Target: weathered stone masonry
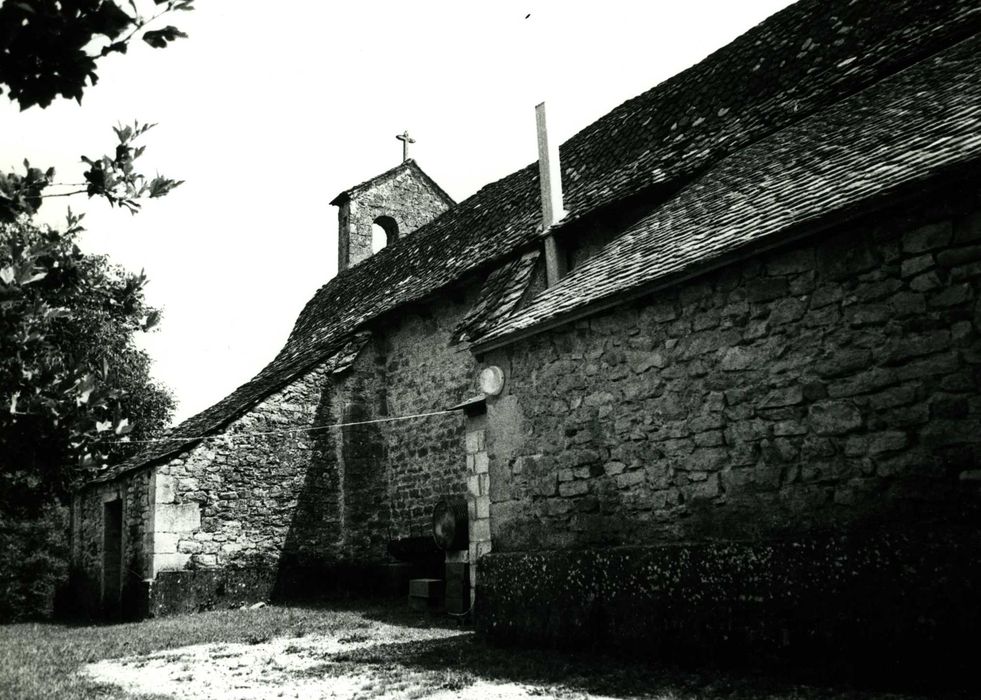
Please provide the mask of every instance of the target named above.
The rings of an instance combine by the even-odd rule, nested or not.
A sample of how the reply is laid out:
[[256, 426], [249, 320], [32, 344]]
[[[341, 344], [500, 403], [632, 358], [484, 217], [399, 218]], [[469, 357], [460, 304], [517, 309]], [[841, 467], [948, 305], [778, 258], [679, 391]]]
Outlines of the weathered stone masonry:
[[[981, 455], [981, 214], [974, 189], [960, 197], [872, 217], [774, 253], [738, 263], [644, 299], [514, 344], [483, 359], [508, 371], [506, 396], [488, 406], [493, 553], [480, 562], [479, 625], [500, 638], [632, 644], [637, 638], [680, 650], [728, 642], [746, 653], [769, 640], [772, 648], [850, 639], [859, 649], [872, 638], [884, 654], [890, 644], [920, 644], [976, 624], [967, 614], [979, 580], [977, 520]], [[852, 637], [841, 632], [851, 615]]]
[[[102, 544], [101, 493], [124, 488], [145, 504], [141, 521], [145, 534], [141, 539], [130, 539], [134, 561], [141, 564], [131, 569], [149, 583], [134, 595], [143, 599], [126, 611], [135, 615], [195, 609], [215, 603], [216, 597], [249, 598], [268, 595], [276, 584], [278, 563], [288, 535], [297, 548], [308, 540], [308, 532], [290, 528], [299, 501], [330, 481], [330, 474], [311, 475], [311, 465], [323, 464], [314, 457], [327, 449], [318, 437], [302, 432], [293, 437], [258, 435], [254, 432], [310, 426], [319, 413], [326, 377], [318, 368], [260, 403], [253, 411], [233, 422], [219, 439], [204, 442], [167, 463], [131, 473], [113, 482], [88, 488], [80, 500], [86, 513], [91, 512], [90, 526], [79, 531], [79, 546], [93, 550], [93, 556], [81, 559], [83, 569], [90, 577], [100, 571], [94, 550]], [[329, 525], [336, 512], [327, 500], [317, 511], [318, 521], [300, 520], [304, 526]], [[204, 575], [219, 568], [231, 571], [224, 578]], [[336, 532], [327, 528], [317, 534], [317, 541]], [[124, 509], [124, 522], [132, 522], [132, 513]], [[182, 584], [188, 590], [176, 593]]]
[[382, 216], [389, 226], [395, 225], [397, 238], [404, 237], [445, 211], [453, 202], [441, 191], [411, 161], [372, 181], [368, 187], [361, 185], [331, 201], [338, 206], [338, 270], [344, 270], [372, 255], [372, 225]]
[[[385, 336], [386, 358], [387, 416], [404, 416], [446, 409], [477, 393], [475, 359], [465, 347], [450, 345], [451, 333], [468, 308], [471, 298], [461, 295], [405, 313]], [[439, 498], [466, 494], [466, 464], [464, 450], [464, 419], [461, 413], [430, 418], [384, 424], [382, 428], [386, 439], [393, 520], [393, 534], [398, 537], [427, 536], [431, 534], [431, 510]]]
[[[226, 566], [233, 563], [271, 565], [278, 561], [292, 518], [288, 516], [296, 506], [311, 466], [325, 457], [328, 448], [322, 436], [300, 431], [293, 435], [262, 435], [257, 433], [312, 426], [325, 398], [329, 399], [323, 371], [315, 370], [263, 401], [246, 415], [232, 423], [224, 433], [154, 470], [158, 493], [169, 491], [167, 503], [157, 502], [158, 514], [162, 506], [199, 509], [199, 526], [188, 515], [173, 551], [154, 550], [155, 558], [163, 553], [175, 555], [169, 570], [179, 570], [190, 564], [196, 567]], [[320, 524], [330, 524], [332, 511], [326, 497]], [[315, 487], [331, 480], [331, 474], [319, 473]], [[166, 530], [158, 524], [158, 537]]]
[[[133, 573], [131, 614], [161, 614], [299, 593], [326, 592], [338, 586], [365, 584], [362, 571], [390, 560], [386, 549], [390, 539], [429, 535], [432, 508], [438, 498], [466, 493], [466, 465], [462, 414], [313, 431], [304, 428], [443, 410], [474, 393], [474, 358], [465, 348], [448, 348], [450, 333], [467, 307], [462, 298], [421, 307], [378, 330], [348, 370], [336, 375], [319, 366], [270, 396], [218, 434], [168, 462], [89, 489], [81, 501], [85, 504], [76, 547], [86, 551], [81, 568], [98, 581], [102, 538], [102, 495], [122, 488], [139, 507], [138, 528], [125, 542]], [[97, 610], [101, 589], [92, 584], [89, 609]], [[127, 505], [123, 522], [131, 522], [136, 506]], [[290, 434], [263, 434], [294, 429]]]

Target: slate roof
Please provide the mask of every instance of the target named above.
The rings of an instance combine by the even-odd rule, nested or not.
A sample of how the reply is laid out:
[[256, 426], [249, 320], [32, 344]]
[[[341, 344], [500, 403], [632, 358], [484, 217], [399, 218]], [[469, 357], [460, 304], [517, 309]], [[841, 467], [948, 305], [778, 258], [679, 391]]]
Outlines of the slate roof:
[[488, 347], [546, 321], [557, 324], [577, 311], [650, 285], [678, 279], [717, 260], [785, 232], [813, 229], [835, 214], [962, 164], [977, 169], [981, 162], [981, 36], [976, 36], [727, 158], [648, 217], [636, 224], [556, 285], [540, 293], [534, 301], [480, 339], [478, 347]]
[[[187, 420], [170, 433], [167, 441], [155, 443], [144, 451], [96, 476], [90, 483], [109, 481], [124, 473], [141, 467], [153, 461], [170, 458], [202, 441], [194, 438], [216, 432], [214, 426], [218, 424], [227, 424], [243, 413], [242, 406], [253, 406], [274, 392], [267, 389], [275, 372], [292, 372], [295, 377], [315, 364], [322, 367], [327, 374], [340, 374], [348, 370], [372, 335], [368, 331], [355, 334], [332, 353], [325, 357], [321, 354], [302, 355], [289, 364], [269, 364], [254, 378], [217, 404]], [[279, 382], [276, 389], [283, 387], [283, 383]]]
[[451, 340], [454, 344], [478, 338], [491, 330], [494, 326], [508, 318], [525, 294], [541, 252], [535, 249], [503, 265], [490, 273], [485, 281], [475, 304], [455, 328]]
[[[886, 12], [877, 0], [802, 0], [780, 12], [699, 63], [611, 111], [560, 146], [567, 223], [640, 192], [655, 196], [660, 186], [671, 190], [688, 183], [717, 161], [981, 29], [981, 10], [975, 0], [891, 0]], [[400, 306], [430, 297], [442, 288], [481, 273], [533, 244], [541, 234], [537, 164], [532, 164], [484, 188], [417, 231], [340, 274], [323, 286], [301, 312], [283, 350], [257, 375], [225, 399], [172, 430], [176, 442], [156, 445], [113, 469], [110, 475], [167, 459], [191, 444], [177, 442], [181, 436], [219, 430], [261, 400], [336, 351], [352, 332]]]

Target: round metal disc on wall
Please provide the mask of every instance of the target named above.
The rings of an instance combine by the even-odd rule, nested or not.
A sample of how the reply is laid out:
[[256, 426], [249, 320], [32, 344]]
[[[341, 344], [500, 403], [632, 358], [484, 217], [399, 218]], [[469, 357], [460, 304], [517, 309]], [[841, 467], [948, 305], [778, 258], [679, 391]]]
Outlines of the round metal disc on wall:
[[468, 513], [465, 498], [444, 498], [437, 503], [433, 511], [433, 538], [437, 546], [443, 550], [460, 550], [467, 549], [469, 543], [468, 520]]
[[479, 377], [479, 382], [481, 390], [487, 395], [494, 396], [498, 395], [502, 391], [504, 384], [504, 375], [502, 370], [496, 366], [491, 366], [482, 370]]

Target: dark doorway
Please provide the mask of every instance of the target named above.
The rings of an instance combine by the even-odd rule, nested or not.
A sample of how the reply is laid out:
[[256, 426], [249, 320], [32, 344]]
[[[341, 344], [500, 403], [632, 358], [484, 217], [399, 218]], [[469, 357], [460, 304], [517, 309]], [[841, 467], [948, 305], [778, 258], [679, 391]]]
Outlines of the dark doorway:
[[122, 502], [119, 498], [104, 503], [103, 581], [103, 608], [106, 615], [110, 617], [118, 617], [121, 607], [122, 569]]

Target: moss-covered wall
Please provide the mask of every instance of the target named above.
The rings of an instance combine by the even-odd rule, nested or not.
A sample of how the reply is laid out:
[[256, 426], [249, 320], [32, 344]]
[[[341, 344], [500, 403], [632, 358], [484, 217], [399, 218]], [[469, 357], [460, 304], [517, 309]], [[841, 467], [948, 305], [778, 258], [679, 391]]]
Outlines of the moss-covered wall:
[[973, 639], [981, 622], [977, 593], [981, 577], [981, 536], [976, 528], [940, 532], [910, 528], [888, 533], [817, 536], [798, 541], [760, 542], [710, 542], [673, 545], [492, 554], [482, 557], [476, 619], [479, 631], [498, 643], [543, 643], [697, 665], [799, 666], [821, 672], [821, 678], [861, 678], [883, 683], [937, 683], [962, 689], [965, 680], [977, 685]]

